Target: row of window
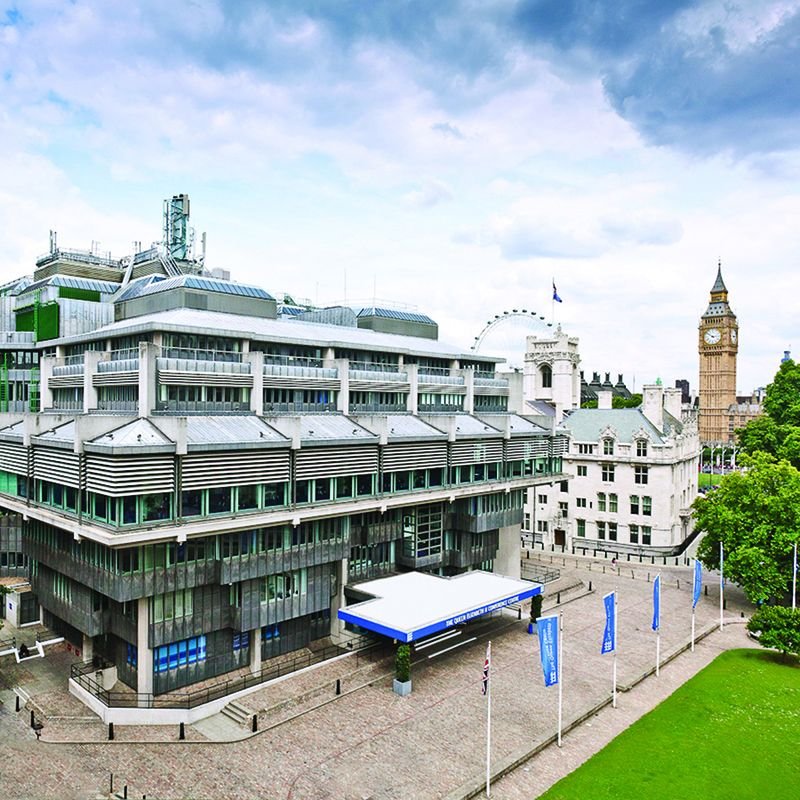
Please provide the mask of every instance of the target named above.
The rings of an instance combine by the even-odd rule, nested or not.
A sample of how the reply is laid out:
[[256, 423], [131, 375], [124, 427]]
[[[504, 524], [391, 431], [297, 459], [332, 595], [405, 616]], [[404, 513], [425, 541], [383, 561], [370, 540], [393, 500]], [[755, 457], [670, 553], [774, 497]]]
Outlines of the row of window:
[[[606, 456], [614, 455], [615, 451], [615, 439], [606, 437], [601, 440], [602, 454]], [[648, 441], [645, 439], [637, 439], [635, 442], [637, 457], [647, 457], [648, 453]], [[593, 455], [595, 452], [596, 445], [592, 444], [578, 444], [577, 449], [578, 453], [584, 455]]]
[[[652, 527], [650, 526], [628, 525], [629, 541], [632, 544], [651, 545]], [[619, 525], [615, 522], [605, 522], [599, 521], [596, 523], [597, 531], [597, 538], [600, 540], [618, 541]], [[576, 522], [576, 533], [578, 537], [585, 538], [587, 534], [587, 523], [585, 519], [578, 519]]]
[[156, 673], [170, 671], [186, 665], [206, 661], [206, 635], [199, 636], [155, 648], [153, 669]]
[[[652, 498], [649, 496], [630, 495], [630, 513], [637, 515], [640, 513], [646, 516], [652, 516]], [[618, 513], [618, 495], [614, 493], [609, 493], [599, 492], [597, 495], [597, 510], [603, 512]], [[581, 508], [586, 508], [586, 498], [577, 498], [576, 503], [577, 507]]]
[[[634, 465], [634, 483], [644, 485], [648, 484], [649, 478], [649, 467], [645, 465]], [[615, 464], [611, 463], [601, 463], [601, 478], [603, 482], [614, 482], [615, 478]]]

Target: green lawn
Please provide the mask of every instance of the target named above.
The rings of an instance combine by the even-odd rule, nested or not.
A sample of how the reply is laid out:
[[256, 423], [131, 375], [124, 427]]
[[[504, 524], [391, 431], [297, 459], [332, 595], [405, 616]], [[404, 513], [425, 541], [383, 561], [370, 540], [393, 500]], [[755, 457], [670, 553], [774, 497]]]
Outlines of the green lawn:
[[780, 656], [767, 651], [742, 649], [724, 653], [660, 705], [628, 729], [586, 763], [542, 795], [540, 800], [626, 800], [670, 800], [688, 796], [696, 800], [764, 798], [771, 800], [798, 800], [800, 796], [800, 663], [796, 660], [783, 663]]
[[723, 476], [719, 474], [698, 473], [698, 486], [701, 487], [715, 485], [719, 484]]

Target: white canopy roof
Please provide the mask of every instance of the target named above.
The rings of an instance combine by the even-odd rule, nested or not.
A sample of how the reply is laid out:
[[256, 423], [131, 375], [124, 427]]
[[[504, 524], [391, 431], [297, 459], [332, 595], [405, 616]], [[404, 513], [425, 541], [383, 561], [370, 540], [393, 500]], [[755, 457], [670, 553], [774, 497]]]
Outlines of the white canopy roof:
[[412, 642], [436, 632], [457, 626], [475, 618], [541, 593], [542, 585], [482, 571], [474, 571], [446, 579], [423, 572], [411, 572], [358, 584], [356, 590], [376, 597], [338, 610], [338, 617], [345, 621], [403, 642]]

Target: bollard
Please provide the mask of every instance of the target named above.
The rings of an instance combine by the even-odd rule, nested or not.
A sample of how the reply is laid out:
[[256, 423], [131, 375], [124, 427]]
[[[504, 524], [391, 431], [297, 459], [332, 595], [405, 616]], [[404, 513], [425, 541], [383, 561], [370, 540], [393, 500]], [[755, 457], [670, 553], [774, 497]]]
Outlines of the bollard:
[[654, 556], [651, 556], [651, 564], [654, 565]]
[[[745, 616], [744, 612], [740, 612], [740, 617], [742, 618], [746, 617]], [[723, 601], [723, 609], [725, 605], [725, 601]]]
[[32, 709], [30, 712], [30, 727], [34, 729], [35, 721], [34, 716], [34, 712]]
[[603, 566], [603, 574], [605, 574], [606, 570], [606, 568], [604, 564]]
[[127, 800], [128, 796], [128, 789], [127, 784], [124, 784], [123, 789], [123, 800]]
[[708, 587], [709, 586], [705, 585], [704, 590], [704, 595], [707, 596], [708, 596]]
[[21, 708], [20, 700], [20, 696], [16, 694], [16, 712], [19, 712]]
[[526, 559], [530, 559], [530, 552], [528, 549], [526, 552]]
[[258, 731], [258, 716], [257, 714], [253, 714], [252, 721], [252, 732], [254, 733]]
[[108, 726], [108, 739], [109, 741], [114, 740], [114, 723], [109, 721]]
[[560, 604], [561, 600], [560, 599], [560, 592], [558, 592], [557, 595], [557, 604]]
[[631, 554], [627, 552], [626, 557], [627, 562], [630, 562], [630, 558]]
[[336, 687], [335, 691], [336, 695], [340, 695], [341, 693], [341, 679], [337, 678], [336, 681]]
[[650, 576], [651, 578], [649, 571], [647, 574], [647, 581], [649, 584], [650, 580]]
[[635, 579], [635, 574], [634, 570], [631, 570], [631, 579]]
[[680, 589], [680, 580], [678, 579], [676, 580], [677, 588], [678, 589]]
[[521, 605], [518, 609], [518, 620], [521, 620], [522, 612], [522, 610]]
[[113, 795], [114, 790], [113, 785], [114, 787], [113, 778], [113, 773], [114, 772], [110, 773], [110, 786], [109, 793]]
[[592, 581], [589, 581], [589, 586], [588, 586], [590, 593], [592, 590]]
[[185, 740], [185, 723], [180, 721], [179, 726], [179, 740]]

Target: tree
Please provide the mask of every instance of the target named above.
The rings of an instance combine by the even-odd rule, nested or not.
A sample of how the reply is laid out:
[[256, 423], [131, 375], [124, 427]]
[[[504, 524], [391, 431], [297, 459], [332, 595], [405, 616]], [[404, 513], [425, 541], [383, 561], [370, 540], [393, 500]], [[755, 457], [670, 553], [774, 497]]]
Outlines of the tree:
[[773, 381], [767, 388], [764, 403], [765, 414], [751, 421], [743, 428], [736, 431], [739, 443], [747, 453], [766, 452], [780, 459], [785, 459], [800, 469], [800, 365], [790, 359], [782, 363]]
[[782, 606], [764, 606], [751, 618], [747, 625], [748, 630], [758, 634], [760, 644], [765, 647], [780, 650], [784, 655], [789, 654], [800, 655], [800, 609], [793, 609]]
[[397, 647], [395, 665], [396, 675], [396, 679], [401, 682], [406, 682], [410, 679], [411, 657], [410, 645], [402, 644]]
[[696, 527], [705, 534], [698, 548], [698, 557], [707, 568], [719, 569], [719, 543], [724, 545], [726, 577], [739, 584], [752, 602], [762, 602], [772, 598], [782, 599], [786, 596], [792, 572], [792, 553], [794, 543], [800, 539], [800, 472], [786, 461], [777, 461], [765, 452], [744, 458], [745, 470], [724, 476], [716, 490], [696, 500], [693, 507]]

